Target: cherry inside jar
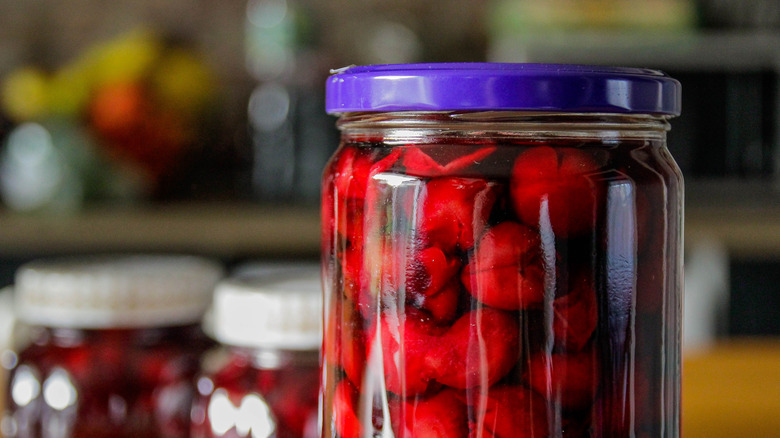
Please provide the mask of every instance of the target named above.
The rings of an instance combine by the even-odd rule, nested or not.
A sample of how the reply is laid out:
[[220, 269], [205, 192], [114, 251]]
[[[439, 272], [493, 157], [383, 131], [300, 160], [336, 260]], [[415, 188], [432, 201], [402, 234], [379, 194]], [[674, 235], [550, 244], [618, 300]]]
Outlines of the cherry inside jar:
[[318, 389], [320, 380], [319, 351], [294, 351], [245, 349], [233, 347], [222, 353], [222, 357], [215, 360], [217, 370], [198, 379], [199, 394], [193, 406], [192, 438], [239, 438], [259, 436], [274, 436], [280, 438], [313, 438], [317, 436]]
[[213, 345], [197, 324], [178, 327], [131, 329], [91, 330], [36, 327], [31, 330], [33, 342], [18, 355], [18, 363], [11, 375], [11, 398], [6, 404], [12, 408], [7, 424], [12, 424], [15, 438], [53, 436], [76, 437], [188, 437], [190, 404], [194, 396], [193, 380], [198, 370], [200, 355]]
[[[666, 148], [667, 119], [680, 109], [661, 98], [656, 109], [629, 100], [627, 109], [576, 106], [539, 111], [540, 103], [512, 95], [488, 108], [470, 109], [490, 87], [489, 73], [533, 87], [546, 82], [565, 90], [573, 77], [587, 76], [597, 96], [601, 79], [618, 77], [630, 86], [642, 72], [562, 66], [573, 75], [562, 78], [549, 67], [482, 64], [368, 67], [333, 75], [329, 111], [341, 113], [342, 144], [324, 173], [322, 206], [325, 309], [323, 437], [382, 436], [388, 428], [395, 437], [580, 437], [679, 436], [679, 417], [682, 176]], [[365, 86], [365, 82], [390, 77], [417, 77], [418, 93], [441, 105], [440, 111], [421, 110], [408, 102], [416, 95], [397, 91], [406, 85], [398, 82], [380, 104], [372, 100], [382, 85]], [[432, 69], [447, 77], [457, 96], [460, 72], [485, 81], [470, 82], [467, 103], [436, 102], [441, 78], [432, 76]], [[338, 93], [346, 83], [369, 96], [359, 105]], [[562, 106], [560, 96], [554, 95], [551, 103]], [[398, 98], [396, 108], [386, 103]]]
[[217, 285], [211, 310], [210, 334], [222, 345], [207, 355], [197, 380], [198, 393], [193, 405], [191, 438], [245, 438], [264, 437], [287, 438], [318, 438], [318, 407], [321, 370], [319, 358], [322, 339], [322, 294], [319, 264], [300, 263], [287, 266], [258, 266], [254, 269], [241, 269]]

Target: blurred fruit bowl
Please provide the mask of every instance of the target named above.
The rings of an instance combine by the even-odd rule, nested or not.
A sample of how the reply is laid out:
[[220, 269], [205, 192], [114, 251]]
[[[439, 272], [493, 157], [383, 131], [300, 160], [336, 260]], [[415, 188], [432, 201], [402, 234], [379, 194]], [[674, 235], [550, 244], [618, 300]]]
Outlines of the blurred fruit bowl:
[[[74, 60], [54, 71], [45, 71], [34, 66], [23, 66], [10, 73], [2, 79], [2, 110], [17, 126], [16, 130], [35, 124], [53, 135], [66, 131], [83, 140], [68, 145], [84, 148], [96, 166], [114, 170], [122, 181], [133, 181], [121, 196], [142, 197], [154, 196], [164, 190], [163, 186], [183, 170], [182, 162], [188, 154], [196, 153], [216, 104], [217, 90], [215, 77], [195, 50], [166, 42], [162, 37], [148, 30], [135, 30], [90, 47]], [[13, 137], [13, 130], [5, 145], [1, 161], [19, 160], [18, 151], [24, 151], [28, 155], [33, 146], [22, 144], [11, 145], [10, 141], [29, 141], [30, 135]], [[66, 162], [72, 158], [62, 150], [60, 141], [53, 139], [50, 146]], [[9, 178], [0, 170], [0, 187]]]

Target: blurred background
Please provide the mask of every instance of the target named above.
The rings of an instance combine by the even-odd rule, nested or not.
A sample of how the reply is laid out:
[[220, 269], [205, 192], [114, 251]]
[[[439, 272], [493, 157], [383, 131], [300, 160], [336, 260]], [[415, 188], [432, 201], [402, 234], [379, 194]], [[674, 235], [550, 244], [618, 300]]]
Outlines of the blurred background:
[[[228, 267], [249, 260], [317, 260], [319, 248], [318, 200], [320, 172], [338, 142], [335, 119], [324, 114], [324, 83], [331, 69], [353, 64], [450, 61], [551, 62], [621, 65], [662, 69], [683, 83], [683, 115], [673, 121], [668, 143], [686, 178], [685, 355], [685, 423], [691, 436], [753, 436], [744, 429], [765, 422], [780, 400], [780, 310], [780, 2], [773, 0], [365, 0], [166, 0], [103, 1], [93, 0], [0, 0], [0, 286], [12, 284], [14, 271], [25, 261], [52, 255], [118, 252], [183, 252], [219, 257]], [[744, 366], [759, 361], [775, 372], [757, 375]], [[739, 427], [719, 424], [729, 411]], [[716, 377], [705, 378], [716, 363], [725, 368]]]

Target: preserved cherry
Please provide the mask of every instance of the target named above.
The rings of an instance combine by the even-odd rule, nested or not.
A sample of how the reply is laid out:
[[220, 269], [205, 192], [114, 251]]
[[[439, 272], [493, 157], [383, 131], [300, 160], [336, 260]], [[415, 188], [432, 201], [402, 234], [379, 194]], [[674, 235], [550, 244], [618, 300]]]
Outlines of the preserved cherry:
[[[34, 343], [19, 353], [17, 365], [11, 376], [11, 396], [6, 405], [12, 410], [6, 414], [12, 431], [11, 437], [27, 438], [53, 436], [96, 438], [101, 437], [188, 437], [190, 423], [189, 412], [195, 392], [192, 382], [198, 370], [201, 355], [214, 344], [201, 333], [199, 325], [157, 329], [72, 330], [66, 329], [37, 328], [32, 331]], [[39, 389], [28, 396], [20, 395], [20, 389], [29, 387]]]
[[219, 369], [206, 375], [201, 375], [197, 381], [199, 393], [196, 397], [192, 407], [192, 424], [190, 437], [195, 438], [216, 437], [235, 438], [261, 436], [274, 436], [280, 438], [317, 437], [317, 417], [319, 373], [318, 355], [295, 352], [288, 352], [276, 355], [269, 364], [266, 358], [251, 349], [232, 348], [217, 360]]
[[[679, 436], [680, 261], [681, 177], [665, 146], [666, 119], [677, 114], [675, 81], [649, 70], [491, 64], [428, 64], [424, 65], [356, 67], [335, 75], [328, 85], [333, 97], [327, 109], [341, 114], [342, 143], [323, 175], [323, 262], [325, 305], [322, 436], [327, 438], [374, 436], [476, 437], [580, 437]], [[650, 99], [630, 101], [627, 109], [615, 110], [607, 82], [614, 80]], [[602, 93], [611, 99], [590, 102]], [[660, 87], [643, 89], [645, 80]]]

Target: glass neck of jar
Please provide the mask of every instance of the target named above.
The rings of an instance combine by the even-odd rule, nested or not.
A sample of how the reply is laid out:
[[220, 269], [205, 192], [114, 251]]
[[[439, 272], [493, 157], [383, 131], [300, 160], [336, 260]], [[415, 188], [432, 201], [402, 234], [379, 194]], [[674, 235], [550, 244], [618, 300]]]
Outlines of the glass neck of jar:
[[73, 347], [98, 342], [109, 342], [113, 341], [127, 345], [152, 345], [162, 342], [179, 342], [184, 339], [192, 339], [204, 337], [199, 324], [190, 324], [181, 326], [161, 327], [115, 328], [92, 329], [38, 326], [31, 326], [27, 329], [33, 342], [40, 344], [51, 344], [63, 347]]
[[289, 366], [319, 366], [319, 350], [296, 350], [262, 347], [256, 348], [229, 346], [231, 354], [239, 356], [258, 369], [277, 369]]
[[665, 140], [667, 131], [671, 128], [668, 121], [671, 116], [646, 114], [588, 113], [535, 112], [513, 111], [442, 111], [400, 111], [396, 112], [354, 112], [342, 114], [336, 124], [344, 135], [368, 136], [381, 135], [383, 142], [390, 144], [396, 143], [401, 144], [427, 136], [443, 136], [456, 135], [462, 137], [476, 136], [480, 137], [523, 136], [536, 137], [540, 135], [563, 138], [636, 138]]

